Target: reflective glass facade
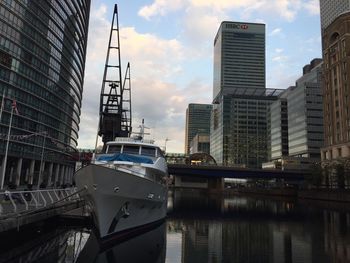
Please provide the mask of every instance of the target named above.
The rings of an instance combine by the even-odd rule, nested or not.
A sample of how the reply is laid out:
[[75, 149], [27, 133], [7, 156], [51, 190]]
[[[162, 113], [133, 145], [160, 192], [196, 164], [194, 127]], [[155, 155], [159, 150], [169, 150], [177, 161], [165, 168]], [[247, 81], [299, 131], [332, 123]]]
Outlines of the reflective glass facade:
[[210, 153], [219, 164], [255, 168], [260, 168], [262, 163], [267, 161], [268, 157], [267, 147], [268, 133], [268, 129], [267, 114], [271, 103], [277, 99], [277, 93], [272, 93], [268, 96], [265, 92], [265, 89], [260, 89], [261, 96], [254, 96], [234, 94], [223, 96], [219, 103], [214, 104], [213, 107], [211, 122]]
[[190, 153], [190, 146], [191, 142], [197, 134], [202, 135], [209, 135], [210, 131], [210, 117], [212, 106], [211, 104], [189, 104], [189, 105], [186, 111], [186, 118], [185, 141], [185, 153], [188, 154]]
[[[279, 99], [271, 104], [268, 116], [268, 132], [269, 136], [268, 141], [269, 141], [268, 146], [269, 160], [276, 160], [281, 158], [284, 156], [288, 156], [288, 113], [287, 100], [282, 94]], [[289, 91], [288, 89], [283, 93], [287, 93]]]
[[287, 96], [288, 106], [288, 132], [289, 156], [296, 157], [303, 157], [320, 159], [320, 149], [323, 145], [323, 102], [321, 86], [321, 68], [322, 64], [320, 59], [316, 59], [311, 62], [317, 62], [314, 66], [300, 78], [296, 82], [296, 86], [292, 88], [290, 92]]
[[221, 24], [214, 42], [214, 82], [213, 97], [214, 101], [219, 94], [230, 94], [232, 90], [239, 88], [265, 88], [265, 25], [261, 24], [237, 22], [228, 22], [226, 21]]
[[[1, 135], [7, 134], [8, 130], [12, 100], [16, 99], [19, 115], [14, 115], [12, 124], [11, 139], [8, 156], [40, 160], [43, 145], [45, 145], [44, 160], [58, 163], [66, 163], [70, 160], [65, 153], [75, 148], [77, 144], [79, 126], [84, 74], [90, 4], [90, 0], [1, 0], [0, 5], [0, 95], [5, 94], [6, 99], [0, 126]], [[4, 156], [5, 148], [5, 143], [0, 143], [0, 154]], [[33, 134], [47, 131], [47, 136], [45, 141], [43, 136], [38, 136]], [[24, 139], [19, 139], [14, 135], [33, 135]]]

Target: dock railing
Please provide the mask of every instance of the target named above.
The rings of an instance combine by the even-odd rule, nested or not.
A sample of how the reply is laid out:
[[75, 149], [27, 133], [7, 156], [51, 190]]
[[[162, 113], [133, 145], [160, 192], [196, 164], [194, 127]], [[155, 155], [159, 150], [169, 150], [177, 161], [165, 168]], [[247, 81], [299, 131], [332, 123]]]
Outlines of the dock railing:
[[0, 219], [27, 213], [35, 212], [37, 210], [45, 208], [54, 207], [61, 204], [81, 200], [80, 194], [86, 189], [77, 190], [79, 189], [75, 188], [67, 188], [63, 189], [62, 188], [58, 189], [49, 189], [37, 190], [29, 191], [31, 190], [17, 191], [8, 191], [0, 192]]

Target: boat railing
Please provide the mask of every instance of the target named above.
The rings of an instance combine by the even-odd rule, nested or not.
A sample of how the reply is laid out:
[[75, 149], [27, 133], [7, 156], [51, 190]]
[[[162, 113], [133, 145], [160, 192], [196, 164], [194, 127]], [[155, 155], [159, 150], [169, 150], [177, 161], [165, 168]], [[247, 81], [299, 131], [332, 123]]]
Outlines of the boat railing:
[[7, 191], [0, 192], [0, 220], [5, 217], [9, 217], [13, 215], [18, 215], [22, 213], [33, 212], [36, 210], [50, 207], [51, 206], [61, 205], [63, 203], [75, 201], [80, 200], [80, 194], [84, 189], [78, 191], [76, 187], [70, 188], [48, 189], [28, 191], [30, 190], [16, 191]]

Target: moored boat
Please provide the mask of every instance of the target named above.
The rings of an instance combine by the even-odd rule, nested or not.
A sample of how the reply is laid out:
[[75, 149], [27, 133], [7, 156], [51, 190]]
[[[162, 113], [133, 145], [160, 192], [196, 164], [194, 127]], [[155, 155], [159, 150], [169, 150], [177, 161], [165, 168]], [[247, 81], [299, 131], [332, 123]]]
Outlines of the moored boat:
[[85, 197], [92, 211], [93, 219], [100, 238], [104, 241], [113, 238], [117, 235], [121, 236], [137, 230], [160, 222], [165, 218], [167, 209], [167, 181], [168, 175], [166, 162], [162, 150], [151, 142], [138, 138], [122, 138], [118, 137], [115, 141], [107, 142], [105, 151], [101, 154], [97, 155], [90, 165], [82, 168], [76, 172], [75, 177], [76, 184], [79, 189], [86, 188], [86, 192]]

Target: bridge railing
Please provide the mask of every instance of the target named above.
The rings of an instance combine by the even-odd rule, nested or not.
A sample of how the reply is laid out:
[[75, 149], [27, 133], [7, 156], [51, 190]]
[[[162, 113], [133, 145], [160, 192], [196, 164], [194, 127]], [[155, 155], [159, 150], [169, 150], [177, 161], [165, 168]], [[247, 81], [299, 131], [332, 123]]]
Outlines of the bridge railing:
[[17, 215], [23, 213], [29, 213], [39, 209], [46, 208], [52, 206], [60, 205], [63, 203], [67, 203], [73, 201], [80, 200], [80, 194], [81, 190], [79, 191], [75, 188], [67, 188], [63, 189], [51, 189], [28, 191], [29, 190], [19, 191], [8, 191], [0, 192], [0, 219], [9, 217]]

